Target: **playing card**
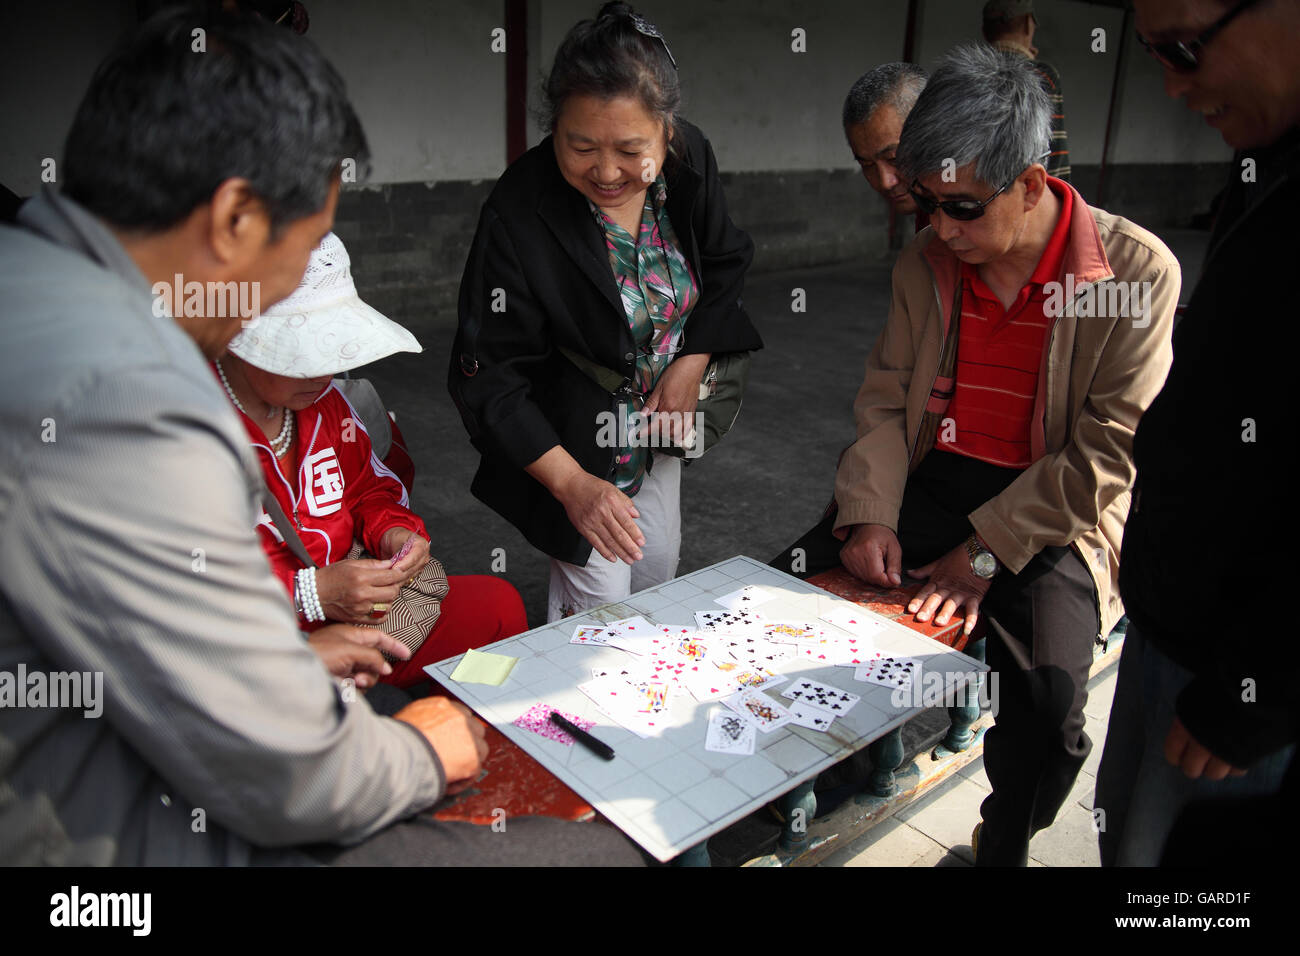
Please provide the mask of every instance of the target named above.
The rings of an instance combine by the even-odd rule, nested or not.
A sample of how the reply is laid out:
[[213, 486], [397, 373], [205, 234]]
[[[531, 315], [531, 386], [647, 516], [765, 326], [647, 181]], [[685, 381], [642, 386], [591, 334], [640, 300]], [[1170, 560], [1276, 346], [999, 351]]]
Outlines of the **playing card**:
[[754, 752], [757, 738], [756, 726], [744, 717], [726, 710], [719, 710], [711, 714], [707, 730], [705, 745], [706, 750], [737, 755], [749, 755]]
[[858, 668], [854, 675], [855, 680], [873, 683], [894, 688], [908, 688], [920, 672], [920, 663], [917, 659], [881, 658]]
[[593, 678], [614, 677], [629, 684], [639, 684], [653, 679], [651, 669], [646, 666], [637, 658], [632, 658], [626, 664], [612, 667], [596, 667], [591, 670]]
[[857, 608], [841, 605], [827, 611], [821, 615], [821, 619], [859, 637], [869, 637], [885, 630], [885, 625], [870, 612], [863, 608]]
[[760, 637], [739, 637], [731, 635], [724, 635], [715, 639], [714, 643], [736, 660], [754, 667], [773, 670], [783, 662], [793, 659], [796, 655], [796, 649], [788, 645], [774, 643]]
[[793, 701], [789, 709], [792, 715], [792, 723], [807, 728], [822, 732], [826, 732], [835, 718], [829, 714], [801, 701]]
[[409, 554], [417, 537], [413, 534], [408, 537], [399, 551], [394, 554], [389, 565], [390, 569], [396, 567], [399, 562]]
[[724, 705], [749, 719], [764, 733], [770, 732], [792, 721], [792, 716], [790, 711], [764, 693], [751, 690], [744, 690], [724, 700]]
[[790, 622], [774, 622], [767, 625], [764, 629], [764, 636], [767, 640], [777, 643], [796, 644], [816, 638], [818, 635], [826, 633], [825, 629], [813, 624]]
[[683, 676], [682, 682], [694, 698], [702, 703], [732, 696], [742, 688], [735, 674], [707, 665]]
[[615, 677], [602, 677], [580, 685], [578, 689], [588, 696], [603, 714], [643, 738], [658, 735], [666, 726], [666, 712], [645, 712], [639, 709], [649, 698], [645, 689], [631, 686]]
[[606, 625], [604, 638], [605, 643], [638, 655], [647, 653], [659, 629], [640, 615]]
[[605, 646], [607, 642], [604, 637], [605, 629], [602, 625], [587, 624], [576, 627], [568, 643], [575, 644], [587, 644]]
[[737, 611], [758, 606], [774, 599], [777, 595], [757, 585], [750, 585], [715, 599], [715, 602], [723, 607], [733, 611]]
[[724, 633], [739, 636], [762, 636], [763, 629], [769, 622], [755, 610], [724, 611], [696, 611], [695, 616], [700, 628], [714, 634]]
[[839, 716], [845, 714], [860, 700], [859, 696], [820, 682], [805, 678], [797, 678], [780, 695], [794, 701], [798, 701], [832, 716]]

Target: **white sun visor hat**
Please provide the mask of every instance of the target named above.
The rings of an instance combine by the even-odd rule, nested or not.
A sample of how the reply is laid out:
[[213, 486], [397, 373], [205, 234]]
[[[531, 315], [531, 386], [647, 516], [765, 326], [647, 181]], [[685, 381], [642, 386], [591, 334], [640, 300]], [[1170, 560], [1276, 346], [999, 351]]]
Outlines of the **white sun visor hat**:
[[423, 349], [411, 332], [360, 300], [351, 275], [350, 258], [341, 240], [331, 232], [312, 253], [302, 280], [294, 292], [262, 313], [230, 342], [229, 351], [247, 363], [269, 373], [296, 378], [313, 378], [337, 375], [401, 351], [420, 353]]

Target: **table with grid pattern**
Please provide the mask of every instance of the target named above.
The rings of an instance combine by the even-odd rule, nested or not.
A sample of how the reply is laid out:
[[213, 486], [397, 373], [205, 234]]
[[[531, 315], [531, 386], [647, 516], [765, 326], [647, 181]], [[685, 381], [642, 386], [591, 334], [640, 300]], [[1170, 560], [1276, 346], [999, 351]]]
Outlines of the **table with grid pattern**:
[[[941, 674], [945, 694], [972, 683], [987, 667], [960, 652], [749, 557], [737, 556], [610, 604], [520, 634], [480, 649], [519, 658], [509, 677], [499, 686], [451, 681], [460, 655], [426, 668], [428, 672], [658, 860], [670, 860], [906, 722], [934, 699], [923, 696]], [[704, 745], [710, 714], [726, 707], [721, 701], [699, 702], [688, 694], [672, 697], [660, 735], [642, 739], [602, 713], [577, 686], [591, 680], [593, 668], [618, 667], [634, 655], [614, 647], [569, 643], [577, 625], [606, 623], [639, 615], [658, 625], [695, 626], [694, 611], [722, 610], [714, 600], [748, 585], [759, 585], [780, 595], [756, 609], [767, 619], [812, 622], [836, 606], [849, 607], [883, 625], [871, 640], [885, 656], [919, 658], [922, 671], [909, 694], [896, 694], [891, 687], [853, 680], [852, 667], [824, 666], [802, 659], [787, 661], [776, 670], [785, 678], [807, 677], [859, 695], [862, 699], [824, 733], [791, 723], [758, 737], [754, 754], [746, 756], [709, 752]], [[591, 733], [614, 748], [616, 759], [604, 761], [579, 745], [568, 746], [514, 726], [513, 722], [538, 702], [596, 722]], [[788, 681], [762, 691], [784, 706]]]

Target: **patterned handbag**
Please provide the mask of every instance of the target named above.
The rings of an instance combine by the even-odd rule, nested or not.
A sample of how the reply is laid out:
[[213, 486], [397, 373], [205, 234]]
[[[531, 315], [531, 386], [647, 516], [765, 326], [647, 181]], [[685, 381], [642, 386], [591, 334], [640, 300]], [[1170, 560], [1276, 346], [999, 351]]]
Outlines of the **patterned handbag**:
[[[377, 626], [406, 646], [414, 654], [424, 642], [440, 616], [440, 603], [449, 594], [449, 582], [444, 568], [438, 560], [430, 556], [429, 561], [417, 575], [403, 585], [397, 597], [391, 604], [383, 621], [376, 625], [361, 626]], [[354, 541], [346, 559], [370, 558], [359, 541]]]

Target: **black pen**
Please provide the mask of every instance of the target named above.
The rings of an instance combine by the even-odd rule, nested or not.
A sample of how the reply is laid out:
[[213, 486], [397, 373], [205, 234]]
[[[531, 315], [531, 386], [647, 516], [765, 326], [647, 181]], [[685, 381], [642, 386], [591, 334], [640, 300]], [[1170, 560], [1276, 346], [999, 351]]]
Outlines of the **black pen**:
[[613, 760], [616, 754], [609, 746], [574, 724], [557, 712], [552, 711], [550, 721], [575, 738], [578, 742], [597, 755], [606, 760]]

